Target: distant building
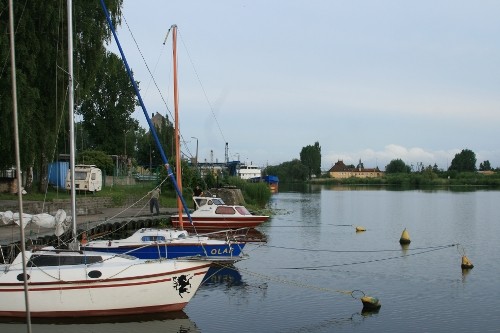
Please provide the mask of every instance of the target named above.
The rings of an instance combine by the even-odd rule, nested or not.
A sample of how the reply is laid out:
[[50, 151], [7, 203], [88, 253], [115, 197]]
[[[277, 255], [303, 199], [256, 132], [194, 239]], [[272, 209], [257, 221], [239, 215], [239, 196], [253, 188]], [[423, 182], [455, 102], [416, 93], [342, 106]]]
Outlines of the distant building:
[[334, 165], [328, 172], [331, 178], [336, 178], [340, 179], [353, 177], [362, 178], [375, 178], [383, 176], [384, 172], [380, 171], [378, 167], [374, 168], [364, 168], [363, 164], [360, 160], [356, 168], [346, 166], [342, 160], [338, 160]]
[[165, 124], [167, 126], [171, 125], [171, 123], [168, 118], [165, 117], [158, 112], [156, 113], [152, 113], [151, 120], [151, 121], [157, 130], [161, 130], [163, 124]]

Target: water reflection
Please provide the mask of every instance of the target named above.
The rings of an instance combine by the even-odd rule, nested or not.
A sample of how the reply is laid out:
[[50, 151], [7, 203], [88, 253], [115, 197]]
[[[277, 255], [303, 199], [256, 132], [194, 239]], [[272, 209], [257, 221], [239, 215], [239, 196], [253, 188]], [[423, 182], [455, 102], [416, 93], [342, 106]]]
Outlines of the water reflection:
[[240, 273], [237, 268], [233, 265], [227, 265], [213, 264], [209, 269], [201, 286], [212, 286], [225, 285], [226, 287], [237, 286], [242, 285], [242, 277]]
[[267, 236], [259, 230], [252, 228], [239, 228], [241, 229], [229, 230], [222, 232], [219, 230], [208, 230], [207, 234], [210, 238], [217, 239], [236, 239], [242, 242], [267, 242]]
[[[200, 332], [195, 323], [189, 318], [185, 312], [184, 311], [174, 312], [144, 315], [112, 317], [75, 318], [67, 319], [41, 318], [32, 318], [32, 328], [33, 332], [42, 333], [57, 333], [61, 332], [84, 333], [92, 332], [97, 333], [110, 333], [135, 332], [146, 331], [150, 333], [162, 332], [185, 333]], [[20, 319], [12, 320], [3, 319], [0, 323], [0, 332], [5, 333], [16, 333], [28, 330], [25, 322], [21, 322]]]

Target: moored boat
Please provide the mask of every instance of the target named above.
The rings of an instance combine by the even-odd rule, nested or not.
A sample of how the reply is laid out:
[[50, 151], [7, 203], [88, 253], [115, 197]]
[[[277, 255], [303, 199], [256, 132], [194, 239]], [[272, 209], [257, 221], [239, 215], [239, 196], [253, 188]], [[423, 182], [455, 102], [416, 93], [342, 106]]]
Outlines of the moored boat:
[[[87, 317], [165, 312], [182, 310], [194, 295], [202, 282], [211, 262], [203, 260], [142, 260], [131, 256], [119, 255], [87, 251], [67, 251], [51, 248], [45, 248], [40, 250], [26, 251], [26, 278], [28, 283], [30, 311], [31, 317]], [[21, 252], [11, 264], [0, 265], [0, 293], [2, 300], [0, 304], [0, 317], [26, 317], [23, 264]]]
[[[257, 227], [268, 220], [269, 216], [265, 215], [253, 215], [246, 207], [239, 205], [227, 205], [221, 198], [215, 197], [198, 197], [193, 197], [196, 209], [190, 215], [192, 223], [187, 222], [183, 224], [184, 229], [201, 231], [212, 230], [230, 229], [251, 228]], [[172, 225], [177, 228], [180, 225], [179, 220], [179, 214], [171, 216]], [[182, 215], [183, 220], [188, 221], [188, 216], [185, 214]]]
[[82, 245], [82, 249], [132, 255], [142, 259], [174, 258], [191, 257], [198, 257], [215, 261], [226, 261], [235, 262], [244, 258], [242, 251], [246, 243], [242, 242], [229, 240], [211, 239], [207, 236], [189, 235], [187, 230], [143, 228], [138, 230], [128, 238], [117, 240], [95, 240]]

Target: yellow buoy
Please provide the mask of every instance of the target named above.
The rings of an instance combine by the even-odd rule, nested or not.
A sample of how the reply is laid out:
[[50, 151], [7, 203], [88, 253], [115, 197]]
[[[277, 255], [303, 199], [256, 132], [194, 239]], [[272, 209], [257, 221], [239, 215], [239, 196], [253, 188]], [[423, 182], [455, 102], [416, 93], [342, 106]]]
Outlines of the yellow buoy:
[[361, 298], [361, 300], [363, 304], [363, 311], [375, 311], [379, 310], [381, 306], [380, 302], [377, 298], [369, 296], [365, 296]]
[[407, 232], [406, 227], [403, 231], [399, 242], [401, 243], [399, 244], [409, 244], [411, 242], [408, 231]]
[[356, 226], [356, 232], [362, 232], [366, 231], [366, 228], [361, 226]]
[[466, 255], [462, 256], [462, 261], [461, 265], [462, 269], [472, 269], [474, 266], [466, 256], [464, 256]]

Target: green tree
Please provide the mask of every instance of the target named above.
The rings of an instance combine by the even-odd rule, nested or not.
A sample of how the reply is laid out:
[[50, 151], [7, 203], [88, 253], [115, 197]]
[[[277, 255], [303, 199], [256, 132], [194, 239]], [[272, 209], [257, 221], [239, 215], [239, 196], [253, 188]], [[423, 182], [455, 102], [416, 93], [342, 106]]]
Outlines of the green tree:
[[133, 132], [139, 127], [138, 122], [132, 116], [136, 103], [135, 93], [122, 61], [113, 53], [107, 52], [105, 57], [103, 63], [105, 69], [96, 73], [92, 87], [87, 96], [89, 97], [81, 103], [78, 111], [83, 117], [82, 123], [84, 128], [88, 135], [88, 148], [104, 151], [109, 154], [118, 154], [124, 151], [124, 134], [129, 131]]
[[88, 150], [78, 154], [76, 161], [80, 164], [95, 165], [102, 170], [108, 175], [114, 175], [114, 169], [115, 165], [112, 158], [107, 154], [105, 152], [92, 150]]
[[309, 171], [307, 167], [301, 163], [299, 159], [294, 159], [294, 160], [282, 163], [277, 166], [268, 166], [263, 170], [263, 174], [271, 175], [275, 175], [279, 178], [280, 182], [299, 182], [304, 181], [308, 179]]
[[466, 172], [470, 172], [477, 171], [476, 164], [476, 157], [474, 152], [468, 149], [463, 149], [460, 153], [456, 154], [454, 158], [451, 163], [450, 167], [448, 169], [449, 171]]
[[392, 173], [410, 173], [411, 169], [411, 167], [407, 165], [400, 159], [395, 159], [390, 162], [385, 168], [385, 172], [389, 174]]
[[488, 171], [492, 170], [489, 160], [487, 160], [482, 163], [480, 163], [479, 170], [482, 171]]
[[[47, 178], [47, 163], [56, 158], [57, 152], [65, 154], [69, 151], [61, 151], [60, 147], [68, 147], [68, 133], [67, 90], [68, 84], [67, 67], [67, 23], [65, 2], [55, 1], [29, 1], [21, 5], [14, 5], [14, 11], [16, 34], [16, 68], [18, 96], [23, 96], [18, 99], [20, 144], [22, 170], [34, 170], [41, 178], [39, 190], [44, 190]], [[105, 43], [110, 40], [111, 34], [99, 2], [95, 1], [75, 0], [73, 5], [74, 59], [75, 105], [87, 99], [95, 81], [96, 73], [103, 70], [103, 60], [106, 54]], [[0, 70], [0, 117], [2, 121], [0, 127], [0, 168], [14, 165], [12, 121], [11, 77], [9, 44], [7, 0], [0, 0], [0, 63], [5, 64]], [[123, 0], [106, 0], [115, 27], [119, 25]], [[33, 184], [28, 180], [33, 178], [28, 171], [27, 189]]]
[[[138, 164], [146, 168], [150, 167], [154, 168], [159, 165], [164, 165], [156, 143], [150, 131], [148, 131], [141, 128], [138, 130], [136, 159]], [[163, 117], [159, 126], [154, 126], [162, 147], [170, 164], [175, 166], [175, 154], [174, 131], [173, 125], [168, 118]]]
[[309, 146], [303, 147], [300, 153], [300, 160], [303, 165], [307, 167], [308, 173], [309, 180], [314, 173], [318, 178], [321, 174], [321, 148], [319, 142], [315, 142], [314, 146]]

